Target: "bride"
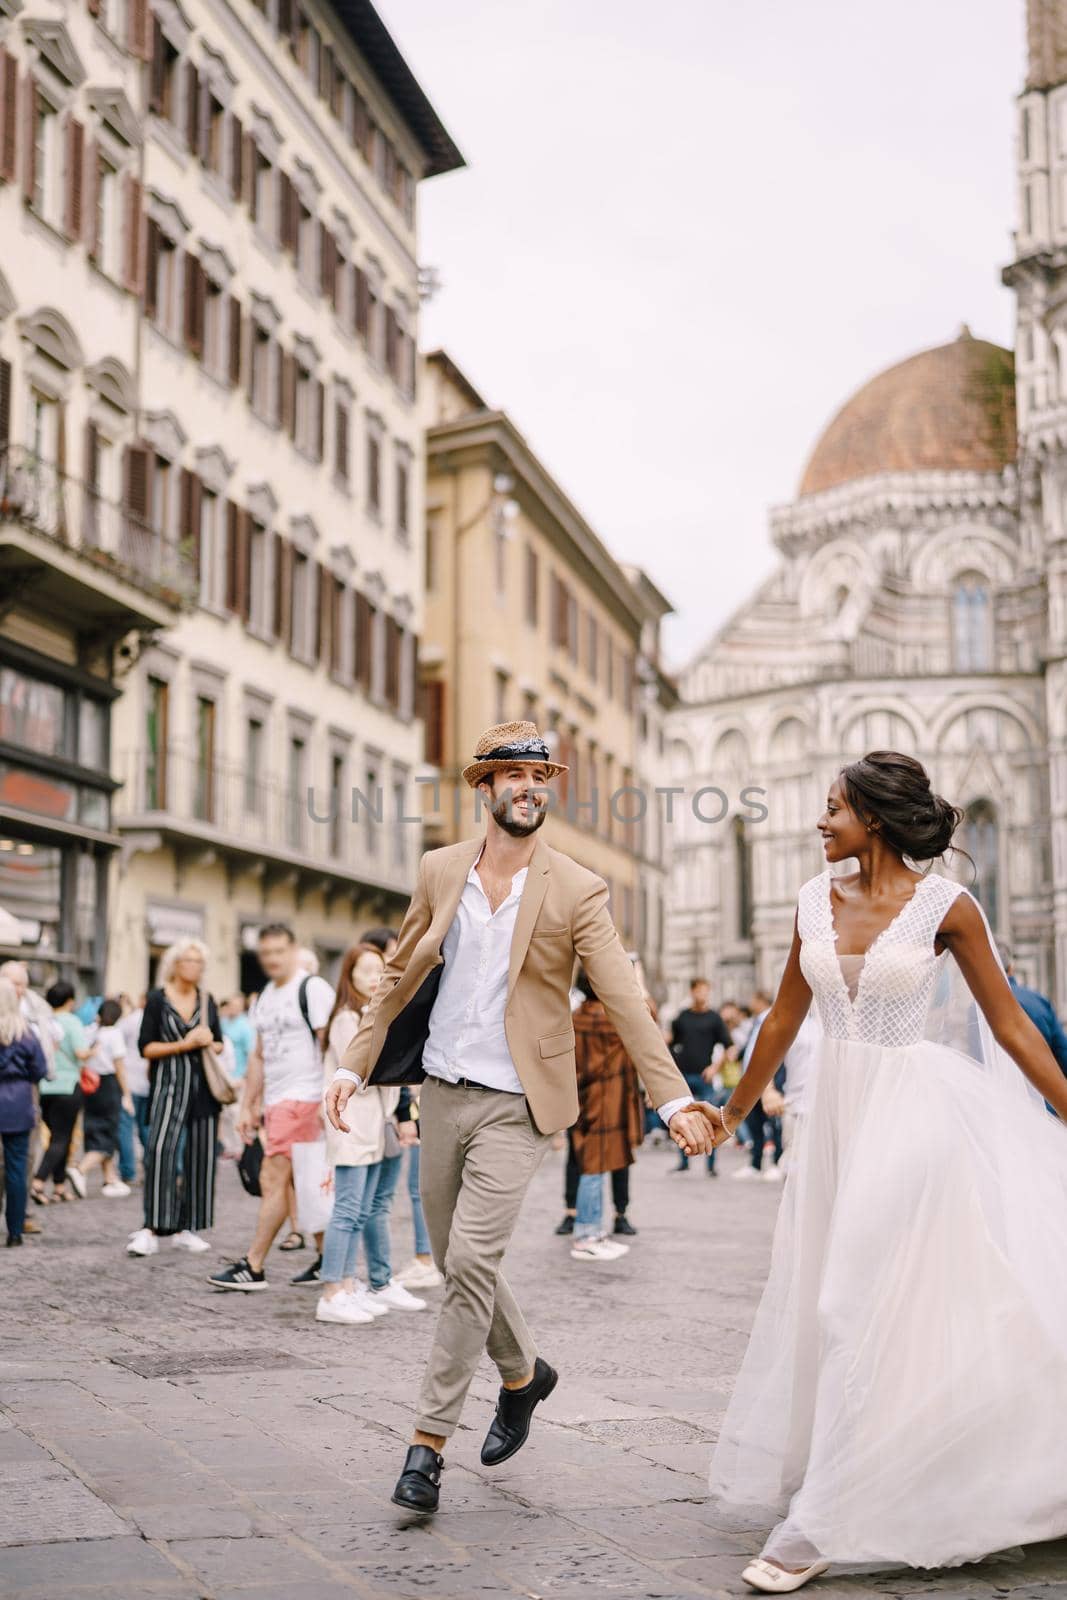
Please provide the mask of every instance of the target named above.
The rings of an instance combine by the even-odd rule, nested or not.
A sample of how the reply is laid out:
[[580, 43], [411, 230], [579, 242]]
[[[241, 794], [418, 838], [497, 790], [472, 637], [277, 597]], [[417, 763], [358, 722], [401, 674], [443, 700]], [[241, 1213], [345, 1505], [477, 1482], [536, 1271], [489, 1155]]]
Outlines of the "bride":
[[[818, 824], [828, 867], [800, 890], [793, 942], [776, 1000], [763, 1024], [747, 1070], [721, 1113], [720, 1144], [736, 1130], [768, 1085], [814, 1001], [824, 1038], [785, 1187], [766, 1288], [713, 1460], [710, 1487], [719, 1502], [781, 1519], [743, 1577], [754, 1589], [777, 1594], [797, 1589], [836, 1562], [933, 1568], [974, 1561], [1006, 1547], [1067, 1535], [1067, 1131], [1042, 1102], [1067, 1119], [1067, 1084], [1049, 1049], [1011, 993], [981, 909], [966, 889], [933, 871], [918, 873], [906, 863], [935, 861], [948, 849], [962, 813], [932, 792], [924, 767], [903, 753], [873, 752], [840, 772]], [[832, 863], [859, 860], [853, 876], [834, 875]]]

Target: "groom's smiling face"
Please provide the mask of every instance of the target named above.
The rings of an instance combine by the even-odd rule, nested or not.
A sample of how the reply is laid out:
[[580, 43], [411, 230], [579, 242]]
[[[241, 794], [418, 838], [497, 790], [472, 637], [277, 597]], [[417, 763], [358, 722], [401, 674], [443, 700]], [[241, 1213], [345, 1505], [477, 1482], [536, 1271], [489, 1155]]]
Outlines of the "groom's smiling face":
[[491, 813], [497, 824], [512, 837], [523, 838], [532, 834], [543, 824], [548, 810], [547, 801], [548, 769], [541, 764], [516, 764], [511, 767], [500, 769], [483, 780]]

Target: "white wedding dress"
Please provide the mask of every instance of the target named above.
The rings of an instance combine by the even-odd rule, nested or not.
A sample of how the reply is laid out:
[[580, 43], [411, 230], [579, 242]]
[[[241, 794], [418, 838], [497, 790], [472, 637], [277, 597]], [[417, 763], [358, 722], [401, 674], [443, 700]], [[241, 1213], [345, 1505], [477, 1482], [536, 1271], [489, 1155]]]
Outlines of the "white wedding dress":
[[801, 960], [824, 1034], [784, 1187], [768, 1280], [711, 1467], [711, 1490], [718, 1503], [779, 1520], [763, 1553], [784, 1565], [801, 1567], [820, 1556], [832, 1562], [933, 1567], [957, 1565], [1005, 1548], [1067, 1534], [1067, 1128], [1053, 1116], [992, 1035], [950, 954], [933, 949], [938, 927], [962, 887], [933, 872], [923, 877], [907, 905], [860, 958], [837, 955], [828, 870], [802, 886], [798, 908]]

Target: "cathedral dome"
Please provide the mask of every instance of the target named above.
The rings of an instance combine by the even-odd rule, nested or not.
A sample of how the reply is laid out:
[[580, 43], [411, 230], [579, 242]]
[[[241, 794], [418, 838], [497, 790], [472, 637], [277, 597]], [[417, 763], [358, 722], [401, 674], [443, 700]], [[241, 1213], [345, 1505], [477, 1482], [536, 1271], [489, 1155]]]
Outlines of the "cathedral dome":
[[918, 354], [880, 373], [852, 396], [825, 429], [809, 460], [799, 488], [802, 497], [872, 475], [921, 471], [998, 471], [1016, 458], [1016, 427], [1013, 355], [1008, 349], [974, 338], [965, 326], [956, 341]]

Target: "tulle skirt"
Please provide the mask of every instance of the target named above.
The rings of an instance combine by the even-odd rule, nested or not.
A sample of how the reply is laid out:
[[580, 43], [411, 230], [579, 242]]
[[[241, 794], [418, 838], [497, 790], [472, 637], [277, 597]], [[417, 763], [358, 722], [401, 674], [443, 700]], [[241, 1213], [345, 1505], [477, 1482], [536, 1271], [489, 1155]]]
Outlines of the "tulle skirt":
[[957, 1565], [1008, 1547], [1067, 1535], [1067, 1129], [1032, 1100], [1009, 1093], [968, 1057], [934, 1043], [888, 1048], [828, 1039], [793, 1149], [774, 1241], [770, 1273], [711, 1467], [711, 1490], [718, 1503], [778, 1522], [763, 1552], [786, 1565], [802, 1565], [819, 1555], [834, 1562], [933, 1567]]

